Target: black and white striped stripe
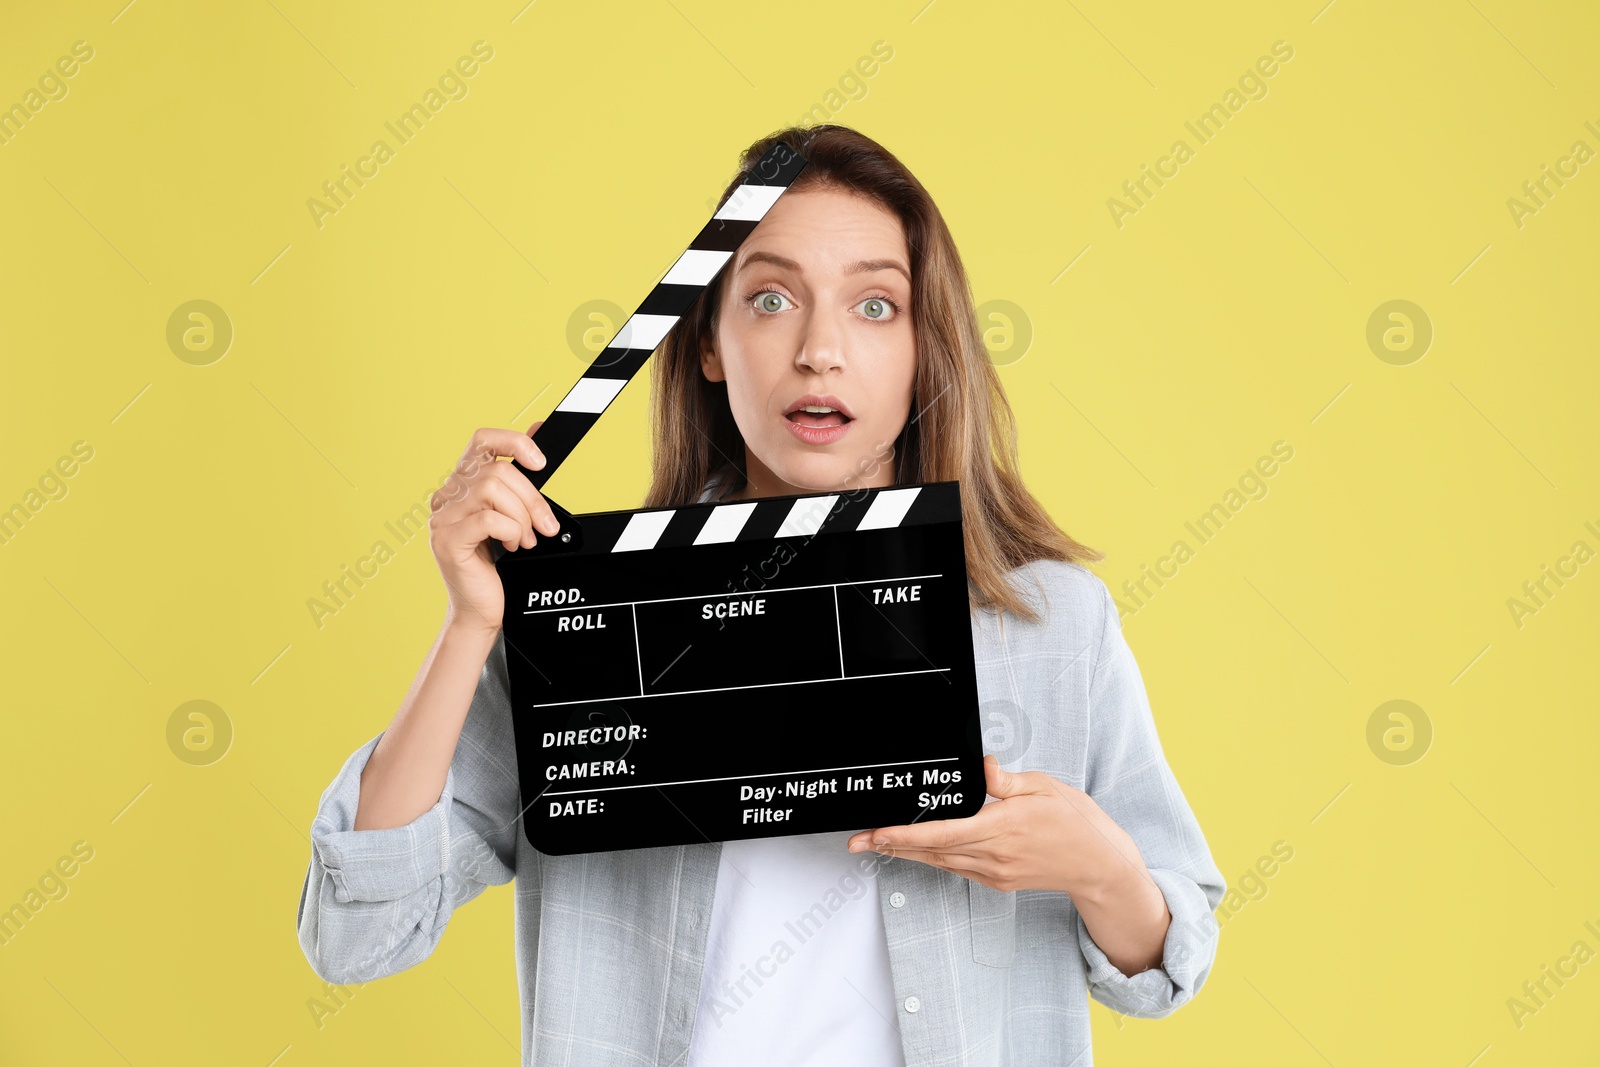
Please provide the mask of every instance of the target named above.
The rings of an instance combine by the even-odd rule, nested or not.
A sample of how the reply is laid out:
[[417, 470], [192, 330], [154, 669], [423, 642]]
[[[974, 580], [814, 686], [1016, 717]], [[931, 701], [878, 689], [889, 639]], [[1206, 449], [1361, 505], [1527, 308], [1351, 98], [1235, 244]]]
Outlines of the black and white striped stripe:
[[861, 489], [845, 492], [642, 510], [590, 513], [582, 516], [582, 543], [571, 552], [581, 555], [619, 553], [681, 547], [722, 545], [737, 542], [902, 528], [937, 523], [960, 523], [959, 483], [949, 481], [910, 486]]
[[807, 165], [807, 161], [784, 142], [778, 142], [748, 171], [740, 185], [702, 229], [532, 437], [547, 460], [544, 468], [534, 471], [512, 462], [540, 489], [628, 383], [778, 199]]

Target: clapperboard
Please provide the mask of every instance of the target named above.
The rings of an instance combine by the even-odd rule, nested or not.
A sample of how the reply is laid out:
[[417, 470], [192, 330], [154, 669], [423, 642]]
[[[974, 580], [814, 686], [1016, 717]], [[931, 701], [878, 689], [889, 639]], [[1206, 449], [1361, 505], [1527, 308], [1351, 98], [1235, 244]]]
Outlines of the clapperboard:
[[[950, 481], [735, 502], [573, 515], [550, 500], [562, 531], [516, 553], [491, 544], [505, 592], [504, 638], [526, 838], [541, 853], [564, 854], [859, 829], [973, 815], [985, 794], [959, 483]], [[533, 436], [548, 462], [538, 472], [516, 465], [540, 489], [806, 164], [800, 155], [781, 142], [747, 172], [738, 187]]]

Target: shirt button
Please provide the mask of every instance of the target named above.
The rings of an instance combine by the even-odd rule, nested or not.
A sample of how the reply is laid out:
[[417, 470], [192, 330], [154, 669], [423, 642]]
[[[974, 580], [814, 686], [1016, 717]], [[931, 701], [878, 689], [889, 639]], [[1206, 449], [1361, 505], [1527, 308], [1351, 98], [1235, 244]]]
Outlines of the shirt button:
[[920, 1001], [918, 997], [914, 996], [910, 996], [904, 1002], [904, 1008], [909, 1013], [916, 1013], [920, 1008]]
[[894, 908], [900, 908], [904, 906], [906, 898], [903, 893], [896, 891], [890, 895], [889, 900], [890, 905]]

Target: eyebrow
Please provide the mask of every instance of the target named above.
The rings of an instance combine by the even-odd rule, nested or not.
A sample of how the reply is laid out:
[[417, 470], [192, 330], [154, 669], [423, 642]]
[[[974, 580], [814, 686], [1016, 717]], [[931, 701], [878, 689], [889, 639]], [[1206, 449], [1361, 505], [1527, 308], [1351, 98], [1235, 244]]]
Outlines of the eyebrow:
[[[911, 280], [908, 270], [899, 261], [890, 259], [860, 260], [846, 266], [844, 271], [846, 275], [885, 270], [896, 270], [906, 277], [908, 284]], [[793, 260], [775, 253], [763, 251], [755, 251], [746, 255], [735, 270], [742, 271], [754, 263], [765, 262], [803, 274], [802, 266]]]

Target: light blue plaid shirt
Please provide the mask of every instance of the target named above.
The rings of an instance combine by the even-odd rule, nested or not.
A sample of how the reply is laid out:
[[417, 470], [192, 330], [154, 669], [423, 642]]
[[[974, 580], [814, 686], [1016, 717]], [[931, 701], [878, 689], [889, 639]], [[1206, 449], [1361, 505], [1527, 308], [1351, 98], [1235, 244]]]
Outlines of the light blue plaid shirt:
[[[1035, 625], [985, 609], [971, 616], [986, 747], [1010, 770], [1039, 770], [1085, 791], [1135, 840], [1172, 914], [1161, 967], [1125, 977], [1095, 944], [1068, 894], [1042, 890], [1004, 892], [914, 860], [880, 857], [877, 880], [906, 1065], [1091, 1065], [1088, 996], [1124, 1015], [1152, 1018], [1170, 1014], [1200, 991], [1215, 958], [1219, 929], [1213, 913], [1226, 887], [1192, 811], [1165, 760], [1140, 674], [1106, 585], [1082, 566], [1049, 560], [1012, 571], [1012, 580], [1049, 614]], [[298, 917], [299, 944], [319, 977], [340, 984], [371, 981], [420, 964], [438, 943], [455, 908], [515, 877], [516, 951], [522, 1011], [522, 1061], [525, 1065], [686, 1064], [696, 1012], [721, 844], [715, 843], [561, 856], [541, 855], [524, 839], [503, 637], [485, 663], [440, 800], [408, 826], [353, 831], [362, 770], [378, 738], [355, 750], [324, 793], [312, 825], [313, 848]], [[771, 1064], [783, 1063], [782, 1035], [774, 1035]]]

